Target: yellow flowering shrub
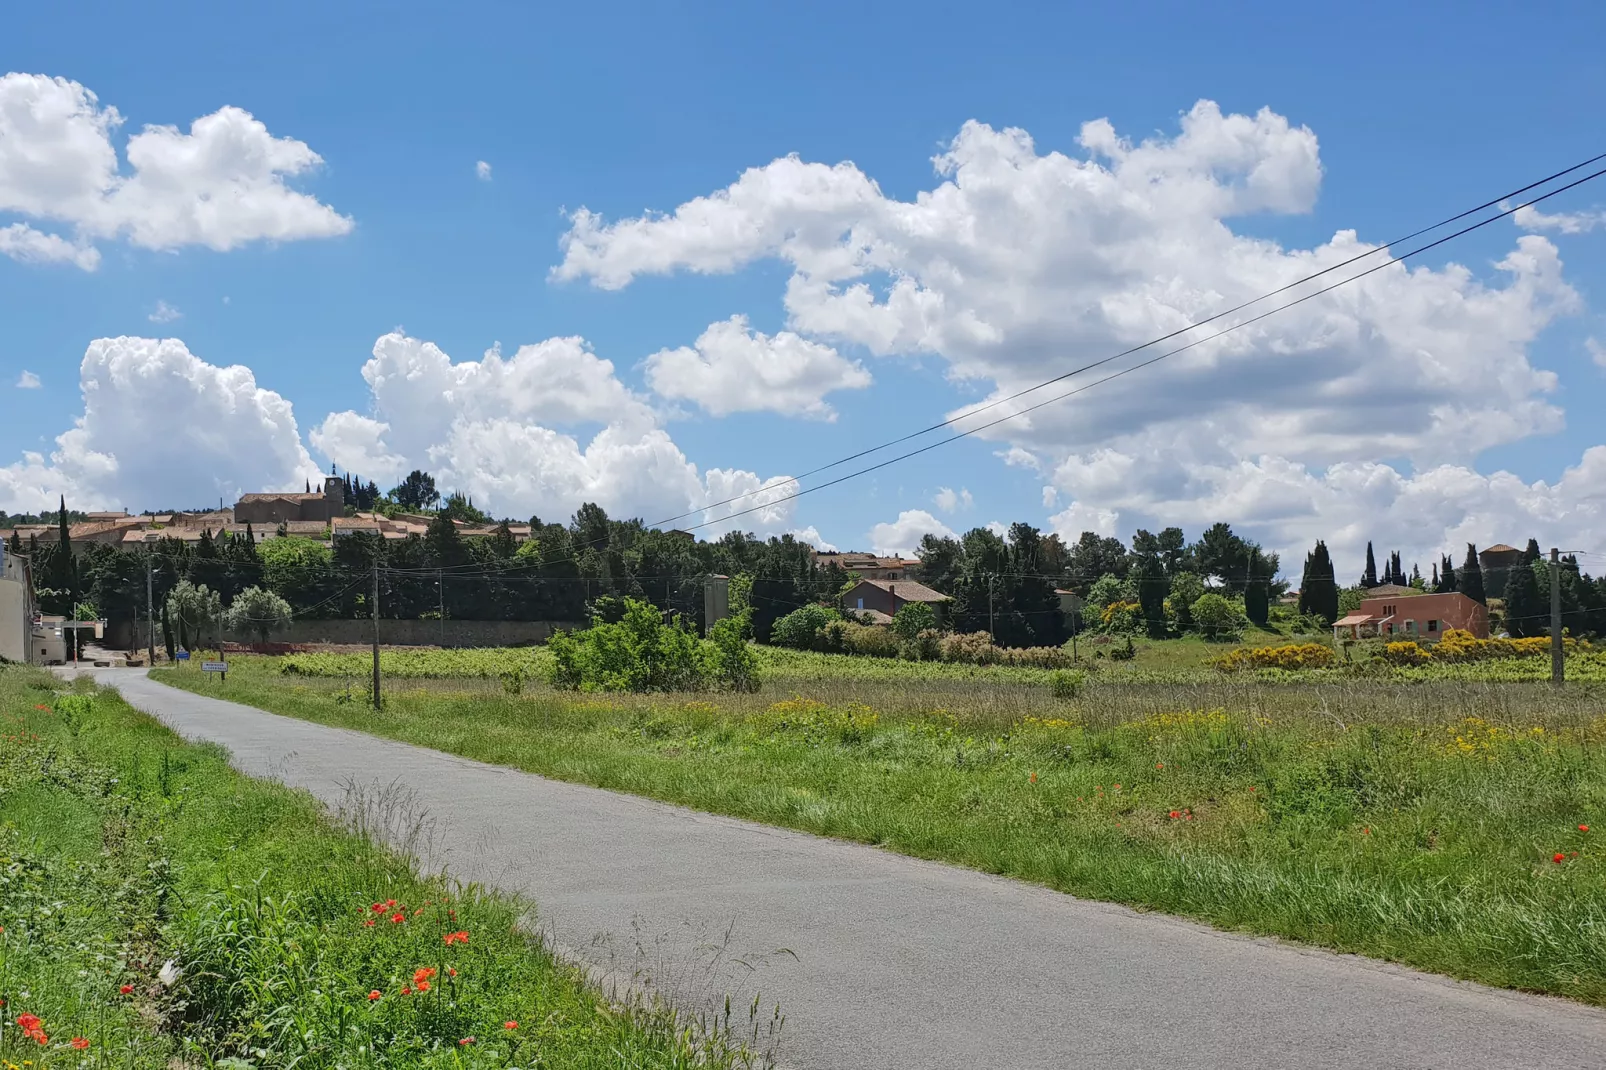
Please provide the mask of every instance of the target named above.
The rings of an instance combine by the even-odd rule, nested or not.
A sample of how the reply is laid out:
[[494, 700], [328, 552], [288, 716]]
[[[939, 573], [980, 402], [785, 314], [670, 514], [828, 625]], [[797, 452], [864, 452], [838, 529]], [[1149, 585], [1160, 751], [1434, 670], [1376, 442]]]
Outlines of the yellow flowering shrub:
[[[1548, 636], [1518, 639], [1502, 638], [1480, 639], [1465, 630], [1450, 629], [1432, 649], [1431, 656], [1437, 661], [1472, 661], [1496, 659], [1549, 657], [1551, 640]], [[1591, 644], [1564, 636], [1563, 645], [1567, 654], [1591, 651]]]
[[1331, 666], [1335, 659], [1331, 648], [1321, 643], [1298, 643], [1254, 648], [1242, 647], [1227, 652], [1213, 661], [1214, 667], [1223, 672], [1235, 672], [1248, 669], [1271, 668], [1290, 670], [1323, 668]]
[[1388, 642], [1382, 650], [1382, 658], [1390, 664], [1406, 666], [1415, 666], [1427, 663], [1433, 655], [1413, 640]]

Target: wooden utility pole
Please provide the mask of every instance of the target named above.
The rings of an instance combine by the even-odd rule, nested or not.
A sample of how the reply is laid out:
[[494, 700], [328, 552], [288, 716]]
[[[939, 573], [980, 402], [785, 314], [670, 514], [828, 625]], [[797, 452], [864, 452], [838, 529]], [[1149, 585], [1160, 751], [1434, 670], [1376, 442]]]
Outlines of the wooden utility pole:
[[380, 648], [379, 621], [380, 617], [379, 606], [379, 582], [378, 553], [376, 548], [372, 563], [372, 582], [371, 599], [373, 632], [372, 637], [372, 679], [373, 705], [376, 710], [381, 709]]
[[1552, 684], [1559, 687], [1564, 683], [1564, 650], [1562, 634], [1559, 550], [1553, 547], [1550, 551], [1550, 590], [1551, 678]]

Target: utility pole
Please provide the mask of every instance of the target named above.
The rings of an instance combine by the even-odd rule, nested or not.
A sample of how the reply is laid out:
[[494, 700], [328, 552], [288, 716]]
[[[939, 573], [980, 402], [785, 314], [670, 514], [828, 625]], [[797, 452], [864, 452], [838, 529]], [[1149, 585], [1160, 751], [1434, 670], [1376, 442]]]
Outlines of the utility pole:
[[154, 667], [154, 619], [152, 565], [150, 554], [147, 549], [146, 566], [147, 612], [147, 667]]
[[438, 602], [438, 612], [440, 623], [440, 644], [443, 650], [445, 646], [444, 609], [444, 575], [442, 569], [437, 569]]
[[376, 710], [381, 709], [380, 651], [379, 638], [379, 582], [378, 553], [376, 548], [372, 563], [372, 587], [371, 598], [373, 631], [372, 640], [372, 679], [373, 703]]
[[996, 645], [996, 638], [994, 614], [994, 585], [995, 575], [989, 572], [989, 634]]
[[1559, 553], [1558, 548], [1551, 548], [1550, 553], [1550, 573], [1551, 663], [1551, 681], [1554, 686], [1561, 686], [1564, 682], [1564, 655], [1561, 614]]

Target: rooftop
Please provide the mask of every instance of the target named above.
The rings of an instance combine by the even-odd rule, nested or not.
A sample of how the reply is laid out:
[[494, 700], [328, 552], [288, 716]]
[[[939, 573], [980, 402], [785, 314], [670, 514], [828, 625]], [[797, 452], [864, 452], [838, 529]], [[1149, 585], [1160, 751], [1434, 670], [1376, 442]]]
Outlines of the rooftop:
[[908, 580], [896, 580], [862, 579], [859, 584], [875, 586], [886, 591], [907, 602], [943, 602], [951, 600], [950, 596], [943, 594], [916, 581]]

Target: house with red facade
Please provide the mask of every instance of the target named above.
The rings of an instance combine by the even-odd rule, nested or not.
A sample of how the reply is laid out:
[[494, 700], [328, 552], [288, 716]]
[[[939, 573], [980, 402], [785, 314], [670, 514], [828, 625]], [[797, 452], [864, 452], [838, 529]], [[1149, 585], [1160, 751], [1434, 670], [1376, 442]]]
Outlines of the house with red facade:
[[1394, 593], [1364, 599], [1357, 609], [1335, 621], [1332, 627], [1335, 639], [1346, 638], [1356, 639], [1375, 636], [1435, 642], [1451, 629], [1466, 631], [1478, 638], [1488, 638], [1490, 634], [1488, 610], [1484, 606], [1461, 592], [1400, 594]]

